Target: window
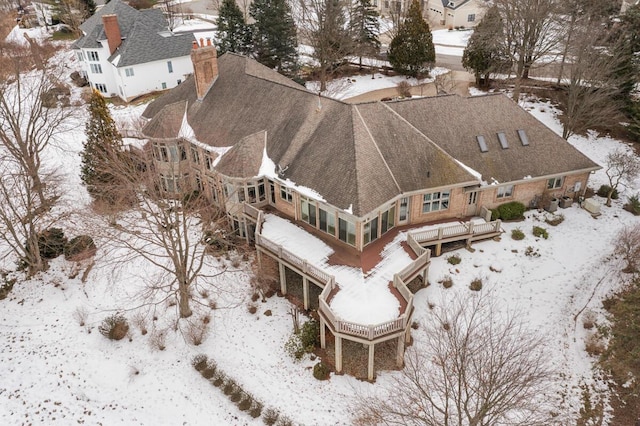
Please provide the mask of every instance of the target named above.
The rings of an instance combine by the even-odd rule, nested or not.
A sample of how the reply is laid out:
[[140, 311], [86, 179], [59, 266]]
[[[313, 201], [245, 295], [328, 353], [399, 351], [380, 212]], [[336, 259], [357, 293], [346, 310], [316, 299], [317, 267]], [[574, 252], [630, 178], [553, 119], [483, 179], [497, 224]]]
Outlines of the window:
[[351, 245], [355, 246], [355, 225], [354, 223], [341, 218], [339, 218], [339, 239]]
[[167, 148], [165, 144], [155, 143], [153, 145], [153, 153], [155, 160], [163, 162], [168, 162], [168, 153]]
[[488, 150], [484, 136], [480, 135], [479, 135], [477, 136], [476, 137], [477, 141], [480, 148], [481, 152], [487, 152]]
[[167, 63], [168, 71], [169, 73], [173, 73], [173, 66], [171, 61], [168, 61]]
[[395, 223], [395, 206], [393, 206], [386, 211], [382, 213], [381, 218], [381, 235], [385, 233], [389, 230], [394, 227]]
[[335, 235], [335, 214], [326, 211], [319, 207], [319, 229], [331, 235]]
[[249, 184], [249, 186], [247, 188], [247, 196], [249, 203], [256, 203], [257, 199], [256, 188], [253, 184]]
[[264, 181], [260, 180], [258, 184], [258, 200], [261, 202], [266, 200], [266, 196], [265, 187]]
[[554, 189], [561, 188], [563, 184], [563, 177], [557, 177], [549, 179], [548, 180], [547, 185], [547, 189]]
[[436, 192], [423, 195], [423, 207], [422, 212], [425, 213], [442, 210], [448, 209], [449, 205], [449, 201], [450, 195], [449, 191], [444, 191], [440, 192]]
[[409, 199], [408, 197], [404, 197], [400, 200], [399, 215], [399, 222], [405, 222], [408, 218], [408, 207]]
[[237, 197], [238, 201], [242, 203], [243, 202], [246, 200], [245, 191], [245, 190], [244, 186], [240, 186], [239, 188], [234, 188], [234, 189], [237, 193]]
[[301, 219], [306, 222], [315, 227], [316, 225], [316, 206], [312, 201], [302, 198], [300, 202], [301, 204]]
[[218, 203], [218, 197], [217, 186], [215, 180], [211, 178], [208, 178], [208, 183], [210, 188], [211, 198], [215, 203]]
[[100, 91], [102, 93], [107, 93], [107, 88], [105, 84], [97, 83], [95, 85], [96, 90]]
[[519, 130], [517, 130], [517, 132], [523, 146], [528, 146], [529, 144], [528, 136], [527, 135], [525, 131], [526, 130], [521, 129]]
[[196, 146], [191, 145], [190, 150], [191, 150], [192, 162], [195, 164], [200, 164], [198, 149]]
[[196, 187], [198, 191], [202, 192], [204, 188], [202, 182], [201, 176], [200, 174], [196, 172], [195, 175], [195, 179]]
[[99, 56], [97, 51], [88, 51], [87, 54], [88, 60], [91, 61], [99, 61]]
[[292, 203], [292, 193], [291, 189], [281, 185], [280, 188], [280, 198], [290, 203]]
[[130, 77], [134, 76], [134, 69], [132, 68], [127, 68], [126, 67], [125, 72], [126, 77]]
[[189, 174], [184, 174], [183, 176], [179, 177], [172, 175], [166, 175], [160, 174], [160, 181], [162, 189], [167, 192], [179, 192], [183, 189], [186, 189], [186, 185], [188, 182]]
[[167, 85], [166, 82], [163, 82], [162, 85], [162, 89], [167, 89]]
[[469, 14], [467, 18], [467, 22], [475, 22], [475, 14]]
[[365, 223], [364, 222], [363, 231], [363, 235], [364, 245], [376, 240], [378, 237], [378, 218], [376, 217]]
[[385, 9], [389, 9], [389, 0], [385, 0], [384, 5]]
[[179, 79], [177, 81], [177, 85], [180, 85], [182, 81], [183, 80]]
[[79, 61], [84, 61], [84, 56], [82, 52], [83, 51], [78, 51], [77, 53], [77, 57]]
[[95, 74], [100, 74], [102, 73], [102, 69], [100, 64], [95, 64], [91, 63], [90, 66], [91, 72]]
[[205, 153], [205, 159], [206, 167], [209, 171], [213, 171], [214, 169], [214, 163], [210, 153], [206, 152], [208, 153]]
[[503, 132], [498, 132], [497, 135], [502, 149], [506, 149], [508, 148], [508, 144], [505, 133]]
[[513, 194], [514, 185], [505, 185], [507, 186], [502, 186], [498, 188], [497, 193], [497, 198], [507, 198], [512, 196]]

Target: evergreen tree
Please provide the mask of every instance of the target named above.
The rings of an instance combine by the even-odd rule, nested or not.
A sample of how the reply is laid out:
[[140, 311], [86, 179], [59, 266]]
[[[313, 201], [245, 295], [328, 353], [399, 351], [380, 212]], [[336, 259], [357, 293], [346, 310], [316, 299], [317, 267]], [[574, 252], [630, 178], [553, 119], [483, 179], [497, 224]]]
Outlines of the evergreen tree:
[[351, 23], [355, 44], [355, 52], [359, 55], [360, 66], [362, 63], [362, 56], [369, 55], [377, 55], [380, 48], [380, 42], [378, 38], [380, 31], [379, 14], [371, 2], [371, 0], [355, 0], [355, 6], [352, 12]]
[[389, 52], [389, 60], [393, 68], [401, 74], [416, 77], [427, 73], [435, 61], [435, 49], [433, 44], [432, 37], [428, 23], [423, 19], [421, 8], [418, 0], [412, 0], [412, 2], [405, 19], [398, 30], [396, 35], [391, 42]]
[[615, 54], [620, 56], [622, 59], [621, 63], [616, 72], [620, 79], [621, 99], [625, 106], [625, 112], [630, 122], [628, 129], [630, 136], [636, 140], [640, 140], [640, 101], [635, 98], [633, 94], [635, 88], [640, 82], [640, 4], [636, 4], [628, 8], [622, 17], [620, 24], [616, 28], [620, 37], [624, 42], [619, 44]]
[[245, 23], [243, 14], [235, 0], [223, 0], [219, 10], [219, 15], [216, 23], [218, 28], [218, 46], [217, 44], [218, 55], [228, 51], [236, 53], [243, 54], [248, 52], [251, 41], [251, 34], [248, 25]]
[[117, 129], [104, 98], [98, 91], [94, 90], [89, 101], [88, 109], [90, 116], [85, 127], [85, 133], [87, 137], [82, 154], [81, 180], [86, 186], [88, 191], [94, 198], [111, 203], [116, 202], [115, 191], [118, 178], [112, 173], [110, 165], [114, 161], [118, 161], [122, 159], [121, 151], [122, 139]]
[[272, 68], [285, 75], [292, 76], [297, 67], [297, 50], [296, 28], [289, 5], [286, 0], [254, 0], [250, 7], [250, 15], [255, 21], [252, 28], [253, 38], [253, 50], [256, 60], [265, 65]]
[[503, 53], [503, 29], [502, 20], [496, 7], [491, 7], [487, 12], [480, 23], [476, 27], [464, 51], [462, 59], [462, 65], [468, 70], [473, 70], [478, 87], [482, 82], [486, 86], [488, 86], [491, 73], [500, 71], [508, 65], [508, 56]]
[[85, 6], [89, 15], [90, 16], [91, 16], [95, 13], [96, 9], [96, 5], [94, 0], [81, 0], [81, 1]]

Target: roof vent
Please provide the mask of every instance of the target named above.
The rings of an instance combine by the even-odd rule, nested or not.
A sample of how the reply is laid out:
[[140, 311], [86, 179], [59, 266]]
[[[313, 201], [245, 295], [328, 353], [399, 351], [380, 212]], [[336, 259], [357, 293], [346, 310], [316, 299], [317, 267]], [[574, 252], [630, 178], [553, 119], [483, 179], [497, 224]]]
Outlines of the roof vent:
[[497, 135], [502, 149], [506, 149], [509, 147], [508, 144], [505, 133], [503, 132], [498, 132]]
[[528, 137], [525, 131], [526, 130], [520, 129], [518, 130], [517, 131], [518, 135], [523, 146], [529, 146], [529, 142]]
[[487, 152], [488, 150], [484, 136], [480, 135], [479, 135], [477, 136], [476, 137], [477, 141], [480, 148], [481, 152]]

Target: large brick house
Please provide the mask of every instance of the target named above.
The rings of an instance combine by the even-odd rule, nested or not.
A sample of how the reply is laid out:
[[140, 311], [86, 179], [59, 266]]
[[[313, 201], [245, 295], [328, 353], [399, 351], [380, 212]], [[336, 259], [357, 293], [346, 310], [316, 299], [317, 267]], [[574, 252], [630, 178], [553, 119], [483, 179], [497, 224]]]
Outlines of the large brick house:
[[[349, 317], [350, 312], [339, 307], [364, 303], [359, 299], [343, 304], [336, 302], [358, 292], [341, 291], [354, 283], [343, 281], [303, 257], [262, 234], [264, 210], [273, 210], [327, 242], [362, 259], [400, 228], [409, 229], [436, 221], [464, 219], [508, 201], [519, 201], [529, 205], [550, 197], [576, 198], [584, 192], [590, 173], [600, 168], [507, 97], [494, 95], [467, 98], [447, 96], [390, 102], [349, 103], [319, 96], [249, 58], [227, 53], [218, 58], [214, 46], [202, 42], [191, 51], [195, 75], [151, 103], [142, 114], [149, 120], [142, 130], [152, 146], [154, 166], [160, 175], [163, 188], [170, 193], [198, 189], [225, 212], [238, 235], [255, 240], [258, 256], [265, 254], [279, 262], [281, 292], [287, 293], [287, 268], [302, 277], [304, 307], [316, 306], [321, 326], [321, 345], [326, 347], [326, 328], [334, 336], [336, 372], [342, 371], [342, 339], [351, 340], [369, 347], [368, 378], [374, 379], [374, 346], [397, 338], [397, 366], [403, 363], [404, 347], [410, 336], [414, 299], [406, 284], [420, 277], [425, 281], [431, 256], [418, 239], [426, 233], [407, 234], [407, 245], [414, 251], [404, 259], [397, 274], [366, 274], [398, 303], [397, 314], [363, 322]], [[457, 225], [445, 236], [473, 241], [479, 228], [489, 236], [500, 235], [500, 223]], [[371, 279], [360, 287], [365, 292], [373, 288]], [[442, 228], [430, 236], [442, 237]]]
[[226, 210], [239, 232], [244, 236], [247, 221], [238, 205], [249, 203], [257, 207], [270, 205], [294, 220], [300, 220], [360, 251], [395, 226], [417, 224], [476, 215], [484, 207], [490, 209], [504, 202], [518, 200], [529, 206], [543, 195], [576, 197], [584, 191], [590, 173], [600, 167], [505, 96], [500, 94], [467, 98], [447, 96], [391, 102], [373, 102], [353, 104], [318, 96], [279, 74], [246, 57], [230, 54], [217, 58], [213, 45], [193, 49], [195, 76], [150, 104], [143, 115], [150, 119], [143, 132], [152, 141], [155, 162], [170, 190], [177, 190], [185, 176]]

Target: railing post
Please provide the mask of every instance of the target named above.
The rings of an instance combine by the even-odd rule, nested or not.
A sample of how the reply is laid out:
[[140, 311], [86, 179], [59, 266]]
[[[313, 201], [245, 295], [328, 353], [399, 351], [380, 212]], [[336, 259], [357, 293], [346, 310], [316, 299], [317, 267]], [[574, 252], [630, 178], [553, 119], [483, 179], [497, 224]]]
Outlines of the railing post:
[[474, 228], [474, 224], [471, 220], [469, 223], [468, 230], [469, 234], [473, 235]]
[[501, 220], [499, 219], [497, 219], [495, 225], [495, 232], [499, 232], [500, 230]]

